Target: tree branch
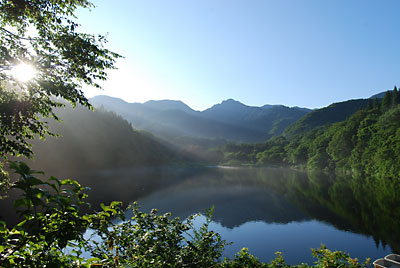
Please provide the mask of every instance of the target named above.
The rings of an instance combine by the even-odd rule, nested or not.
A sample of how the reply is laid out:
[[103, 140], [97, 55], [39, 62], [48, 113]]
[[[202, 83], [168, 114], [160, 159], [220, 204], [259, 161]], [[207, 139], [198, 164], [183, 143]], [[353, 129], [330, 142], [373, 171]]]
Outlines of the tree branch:
[[33, 41], [50, 41], [47, 39], [36, 38], [22, 37], [2, 27], [0, 27], [0, 30], [5, 33], [11, 36], [20, 40]]

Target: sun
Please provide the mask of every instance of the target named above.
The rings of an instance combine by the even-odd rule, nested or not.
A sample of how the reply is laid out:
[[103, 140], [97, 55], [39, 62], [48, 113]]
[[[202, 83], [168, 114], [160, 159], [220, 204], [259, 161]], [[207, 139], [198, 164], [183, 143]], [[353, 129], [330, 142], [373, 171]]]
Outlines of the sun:
[[35, 77], [36, 73], [36, 70], [32, 65], [24, 63], [20, 63], [12, 68], [11, 71], [12, 76], [19, 81], [24, 83], [27, 82]]

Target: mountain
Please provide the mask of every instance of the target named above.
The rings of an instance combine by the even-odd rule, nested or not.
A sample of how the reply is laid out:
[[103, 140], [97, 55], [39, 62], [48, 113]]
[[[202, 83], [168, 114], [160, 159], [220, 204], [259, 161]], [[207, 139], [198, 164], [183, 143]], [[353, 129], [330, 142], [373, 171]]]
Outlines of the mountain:
[[228, 99], [219, 104], [217, 104], [208, 109], [207, 109], [202, 113], [207, 117], [211, 117], [215, 116], [222, 117], [223, 121], [226, 118], [233, 119], [231, 118], [235, 118], [238, 116], [242, 117], [242, 116], [252, 112], [258, 111], [260, 109], [257, 107], [253, 107], [245, 105], [239, 102], [232, 99]]
[[306, 132], [317, 127], [346, 120], [350, 116], [358, 110], [367, 106], [369, 101], [368, 99], [356, 99], [342, 102], [334, 103], [326, 107], [319, 109], [314, 110], [306, 115], [302, 118], [293, 124], [288, 127], [283, 133], [284, 136], [289, 137], [293, 136], [297, 134], [301, 134]]
[[50, 122], [50, 128], [52, 132], [61, 135], [58, 137], [47, 137], [46, 141], [36, 140], [33, 141], [33, 150], [35, 154], [32, 166], [41, 170], [45, 170], [49, 174], [53, 174], [61, 177], [70, 176], [71, 173], [75, 173], [83, 170], [87, 171], [96, 169], [119, 168], [137, 166], [156, 166], [185, 160], [178, 152], [160, 142], [149, 134], [142, 132], [133, 129], [130, 123], [117, 114], [97, 108], [94, 112], [82, 107], [77, 107], [74, 109], [67, 107], [56, 112], [61, 119], [63, 123]]
[[387, 91], [383, 91], [385, 92], [381, 92], [370, 97], [370, 99], [376, 99], [374, 98], [382, 99], [383, 99], [383, 98]]
[[370, 97], [368, 98], [373, 99], [383, 99], [384, 95], [385, 97], [386, 92], [390, 91], [394, 92], [392, 91], [398, 91], [396, 86], [392, 89], [394, 90], [389, 90], [383, 91], [380, 93], [373, 95]]
[[[323, 108], [314, 110], [287, 128], [284, 132], [284, 136], [289, 137], [298, 134], [304, 133], [312, 129], [325, 125], [343, 121], [348, 118], [357, 111], [362, 108], [366, 108], [369, 102], [374, 99], [383, 99], [387, 92], [393, 92], [393, 90], [389, 90], [378, 93], [372, 96], [367, 99], [358, 99], [335, 103]], [[396, 92], [397, 90], [396, 86], [395, 88]]]
[[378, 105], [359, 110], [344, 121], [323, 127], [315, 131], [312, 130], [291, 140], [289, 145], [285, 147], [287, 156], [286, 159], [290, 159], [296, 164], [303, 163], [309, 168], [326, 169], [333, 169], [350, 171], [367, 176], [372, 176], [376, 178], [382, 178], [389, 181], [400, 179], [400, 139], [399, 135], [400, 127], [400, 122], [398, 119], [400, 115], [400, 92], [389, 91], [383, 98], [388, 102], [382, 101]]
[[262, 142], [275, 135], [281, 134], [286, 127], [308, 113], [310, 110], [303, 108], [291, 108], [279, 105], [266, 105], [262, 107], [258, 107], [248, 106], [232, 99], [227, 100], [215, 105], [203, 112], [195, 111], [181, 101], [161, 100], [163, 101], [149, 101], [143, 104], [137, 103], [127, 103], [120, 99], [104, 96], [97, 96], [89, 100], [94, 107], [101, 107], [114, 112], [120, 115], [133, 124], [135, 128], [148, 131], [171, 142], [180, 142], [187, 137], [196, 137], [202, 140], [203, 145], [205, 139], [210, 139], [229, 140], [239, 142]]
[[228, 99], [220, 104], [215, 105], [203, 112], [203, 116], [220, 122], [224, 122], [236, 125], [240, 125], [252, 130], [262, 132], [269, 136], [275, 136], [281, 134], [285, 128], [302, 117], [302, 116], [311, 111], [309, 109], [291, 108], [281, 105], [265, 105], [261, 107], [254, 107], [245, 105], [232, 99]]
[[163, 111], [164, 110], [177, 110], [189, 113], [196, 113], [196, 112], [183, 102], [174, 100], [161, 100], [157, 101], [153, 100], [152, 100], [145, 102], [143, 105], [150, 108], [157, 110]]
[[[62, 121], [61, 123], [54, 120], [49, 121], [50, 130], [60, 136], [56, 137], [46, 137], [45, 141], [38, 139], [32, 140], [34, 154], [33, 159], [18, 158], [9, 160], [25, 161], [33, 170], [45, 171], [44, 179], [53, 176], [60, 179], [76, 179], [83, 185], [93, 189], [89, 194], [87, 201], [92, 203], [95, 209], [99, 209], [99, 203], [108, 203], [115, 200], [121, 200], [120, 196], [127, 197], [123, 200], [128, 204], [132, 201], [132, 197], [142, 195], [152, 187], [164, 187], [166, 182], [160, 181], [163, 177], [164, 167], [177, 164], [186, 164], [194, 159], [175, 148], [161, 142], [149, 133], [134, 130], [129, 122], [113, 112], [97, 109], [93, 111], [80, 106], [73, 109], [67, 104], [65, 108], [56, 109], [56, 113]], [[6, 219], [9, 224], [16, 223], [18, 218], [15, 213], [13, 202], [19, 195], [18, 191], [11, 194], [9, 199], [3, 200], [0, 206], [0, 219]], [[159, 178], [157, 182], [151, 181], [148, 177]], [[122, 104], [116, 100], [115, 104]]]
[[[244, 163], [248, 164], [267, 165], [275, 164], [280, 165], [299, 165], [311, 169], [317, 169], [338, 170], [366, 176], [385, 179], [389, 182], [400, 179], [400, 120], [400, 94], [398, 90], [387, 92], [381, 101], [372, 103], [371, 99], [367, 100], [355, 100], [331, 105], [325, 108], [310, 113], [284, 132], [289, 134], [273, 138], [262, 144], [230, 144], [222, 148], [223, 157], [221, 163], [236, 164]], [[344, 119], [340, 120], [352, 112], [358, 105], [366, 105], [366, 107], [358, 110]], [[330, 121], [334, 124], [326, 124]]]

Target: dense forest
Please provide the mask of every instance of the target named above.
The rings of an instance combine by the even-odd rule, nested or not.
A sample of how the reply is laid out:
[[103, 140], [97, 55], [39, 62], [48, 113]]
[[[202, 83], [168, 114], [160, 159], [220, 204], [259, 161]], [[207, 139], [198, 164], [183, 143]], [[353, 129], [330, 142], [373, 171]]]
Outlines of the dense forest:
[[114, 113], [100, 109], [91, 111], [83, 107], [78, 106], [74, 109], [67, 107], [58, 109], [56, 112], [62, 122], [60, 123], [53, 121], [50, 125], [50, 130], [59, 135], [56, 137], [48, 137], [45, 141], [39, 140], [34, 140], [33, 145], [33, 150], [35, 154], [32, 164], [33, 167], [43, 169], [47, 172], [57, 175], [64, 175], [69, 173], [61, 171], [102, 169], [123, 167], [142, 166], [151, 166], [168, 164], [187, 161], [187, 159], [178, 152], [155, 139], [150, 133], [135, 130], [130, 123]]
[[365, 108], [360, 109], [343, 121], [333, 123], [329, 117], [325, 118], [317, 117], [319, 121], [312, 126], [307, 119], [315, 113], [323, 113], [319, 111], [310, 113], [306, 117], [287, 129], [283, 135], [273, 138], [262, 144], [229, 144], [223, 147], [224, 157], [223, 162], [227, 164], [276, 165], [289, 165], [312, 169], [326, 169], [387, 178], [398, 178], [400, 174], [400, 105], [400, 94], [396, 87], [391, 91], [387, 91], [383, 99], [367, 100]]

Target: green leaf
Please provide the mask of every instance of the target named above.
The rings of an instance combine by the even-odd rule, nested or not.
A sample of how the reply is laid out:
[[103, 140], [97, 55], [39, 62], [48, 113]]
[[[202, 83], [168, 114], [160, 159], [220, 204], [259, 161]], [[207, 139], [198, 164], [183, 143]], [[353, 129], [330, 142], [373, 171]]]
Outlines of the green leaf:
[[28, 220], [24, 220], [22, 221], [15, 226], [17, 227], [22, 227], [27, 221]]
[[89, 258], [87, 261], [88, 264], [96, 264], [101, 262], [101, 259], [100, 258], [96, 258], [92, 257], [94, 258]]
[[19, 200], [15, 200], [14, 203], [14, 207], [30, 207], [28, 206], [32, 203], [27, 199], [17, 199]]
[[3, 232], [7, 230], [6, 225], [7, 224], [3, 221], [0, 221], [0, 231]]
[[25, 180], [30, 186], [41, 185], [45, 183], [39, 179], [29, 176], [31, 177], [27, 177]]

